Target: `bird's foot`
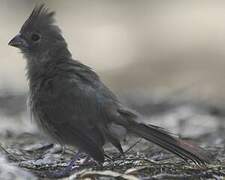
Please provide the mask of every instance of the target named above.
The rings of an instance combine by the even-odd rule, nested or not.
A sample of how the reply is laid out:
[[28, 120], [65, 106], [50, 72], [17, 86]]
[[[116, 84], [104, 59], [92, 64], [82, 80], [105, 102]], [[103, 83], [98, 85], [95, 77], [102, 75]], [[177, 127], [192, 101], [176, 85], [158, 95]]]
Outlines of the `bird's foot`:
[[71, 174], [81, 169], [79, 168], [81, 167], [92, 167], [97, 165], [98, 167], [99, 165], [99, 164], [88, 156], [82, 161], [79, 163], [79, 167], [77, 163], [77, 161], [80, 157], [80, 152], [76, 153], [74, 157], [70, 162], [64, 169], [51, 172], [49, 172], [46, 176], [49, 178], [61, 178], [70, 176]]
[[70, 176], [72, 172], [77, 168], [73, 167], [76, 165], [76, 161], [80, 158], [80, 152], [78, 151], [72, 159], [68, 165], [68, 167], [67, 165], [64, 169], [55, 171], [53, 172], [49, 172], [47, 175], [47, 177], [52, 178], [60, 178]]
[[82, 161], [80, 165], [83, 167], [87, 167], [100, 166], [101, 164], [92, 159], [90, 156], [88, 156], [84, 159], [83, 163]]

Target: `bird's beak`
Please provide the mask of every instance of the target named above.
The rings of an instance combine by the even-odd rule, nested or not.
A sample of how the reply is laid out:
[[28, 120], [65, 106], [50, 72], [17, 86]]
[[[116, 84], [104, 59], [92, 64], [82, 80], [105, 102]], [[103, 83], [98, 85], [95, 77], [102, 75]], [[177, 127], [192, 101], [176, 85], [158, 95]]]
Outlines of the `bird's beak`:
[[26, 40], [23, 39], [19, 33], [18, 35], [17, 35], [12, 39], [10, 41], [8, 44], [8, 45], [19, 48], [28, 48], [28, 42], [27, 44]]

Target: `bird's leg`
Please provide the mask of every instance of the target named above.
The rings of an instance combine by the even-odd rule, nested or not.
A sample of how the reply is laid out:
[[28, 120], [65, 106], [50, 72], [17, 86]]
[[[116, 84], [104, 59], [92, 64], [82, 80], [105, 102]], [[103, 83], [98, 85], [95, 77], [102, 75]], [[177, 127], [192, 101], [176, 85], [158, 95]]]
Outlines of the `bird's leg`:
[[91, 158], [88, 154], [87, 157], [85, 157], [84, 161], [80, 164], [83, 166], [90, 165], [90, 162]]
[[125, 157], [126, 152], [127, 153], [139, 143], [143, 140], [142, 139], [138, 139], [135, 143], [130, 146], [123, 154], [120, 154], [113, 159], [124, 157]]
[[83, 166], [97, 166], [102, 167], [102, 164], [98, 163], [98, 162], [91, 158], [91, 156], [87, 155], [87, 156], [84, 160], [80, 165]]
[[73, 167], [78, 159], [79, 159], [81, 153], [79, 150], [72, 159], [69, 164], [65, 169], [65, 171], [69, 171], [69, 172], [73, 170]]
[[62, 157], [65, 153], [66, 151], [64, 144], [63, 146], [62, 146], [61, 144], [61, 153], [60, 153]]

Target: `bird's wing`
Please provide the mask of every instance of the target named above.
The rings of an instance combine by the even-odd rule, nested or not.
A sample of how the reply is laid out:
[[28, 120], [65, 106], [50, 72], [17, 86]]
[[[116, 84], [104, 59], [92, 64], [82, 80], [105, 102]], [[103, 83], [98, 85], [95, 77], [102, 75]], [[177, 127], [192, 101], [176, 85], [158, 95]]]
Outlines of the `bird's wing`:
[[104, 144], [105, 138], [102, 129], [104, 129], [104, 124], [100, 130], [100, 118], [105, 118], [100, 116], [101, 109], [99, 101], [103, 100], [97, 95], [95, 89], [89, 85], [85, 83], [80, 82], [80, 79], [75, 76], [70, 79], [60, 76], [61, 77], [56, 77], [50, 81], [48, 81], [48, 84], [43, 84], [42, 87], [46, 87], [39, 94], [45, 97], [35, 103], [35, 112], [40, 120], [42, 126], [50, 131], [55, 131], [51, 133], [59, 140], [66, 143], [72, 144], [77, 146], [85, 151], [95, 159], [101, 162], [104, 160], [104, 153], [102, 147]]

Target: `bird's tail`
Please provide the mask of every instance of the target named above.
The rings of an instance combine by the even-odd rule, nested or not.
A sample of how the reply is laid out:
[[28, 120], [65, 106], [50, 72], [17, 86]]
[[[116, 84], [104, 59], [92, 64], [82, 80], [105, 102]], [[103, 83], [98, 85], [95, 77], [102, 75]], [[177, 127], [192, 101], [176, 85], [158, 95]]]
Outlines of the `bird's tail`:
[[131, 133], [141, 137], [159, 146], [180, 157], [186, 161], [190, 160], [196, 164], [201, 165], [206, 164], [204, 163], [209, 163], [211, 159], [210, 155], [204, 150], [198, 146], [194, 145], [187, 141], [179, 139], [179, 138], [174, 136], [170, 133], [162, 128], [156, 126], [150, 125], [148, 125], [131, 120], [129, 121], [128, 119], [128, 125], [126, 126], [127, 128]]

